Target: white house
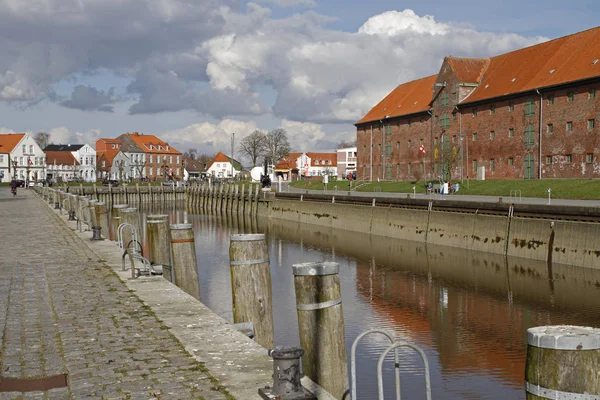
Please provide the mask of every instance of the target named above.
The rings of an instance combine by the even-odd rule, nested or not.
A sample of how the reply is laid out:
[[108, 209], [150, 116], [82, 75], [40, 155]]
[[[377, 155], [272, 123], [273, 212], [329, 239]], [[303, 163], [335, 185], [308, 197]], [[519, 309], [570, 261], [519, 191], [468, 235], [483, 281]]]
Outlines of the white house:
[[305, 177], [320, 176], [330, 176], [337, 175], [337, 153], [324, 153], [308, 152], [306, 153], [290, 153], [285, 157], [275, 166], [275, 171], [276, 175], [281, 176], [283, 180], [295, 180], [299, 176]]
[[46, 175], [48, 179], [57, 182], [67, 182], [80, 179], [79, 169], [80, 165], [78, 161], [70, 151], [45, 151], [46, 159]]
[[89, 182], [96, 182], [96, 152], [89, 144], [62, 144], [56, 145], [52, 144], [47, 146], [44, 150], [44, 152], [69, 152], [78, 162], [78, 167], [74, 178], [80, 179]]
[[239, 175], [242, 169], [241, 164], [237, 161], [225, 155], [220, 151], [211, 162], [206, 172], [210, 175], [217, 178], [228, 178], [235, 177]]
[[132, 172], [135, 168], [131, 158], [131, 154], [128, 154], [120, 150], [113, 159], [112, 164], [110, 170], [110, 179], [123, 180], [128, 180], [132, 176]]
[[45, 178], [45, 154], [35, 141], [32, 135], [25, 133], [10, 133], [8, 134], [0, 134], [0, 179], [5, 182], [9, 181], [13, 177], [18, 179], [34, 181]]

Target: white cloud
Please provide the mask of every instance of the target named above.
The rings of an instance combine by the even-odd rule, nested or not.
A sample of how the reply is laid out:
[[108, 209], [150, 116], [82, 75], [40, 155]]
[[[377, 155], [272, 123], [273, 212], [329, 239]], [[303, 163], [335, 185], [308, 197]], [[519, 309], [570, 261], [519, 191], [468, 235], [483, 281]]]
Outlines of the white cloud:
[[232, 134], [235, 133], [235, 142], [237, 143], [249, 134], [258, 129], [257, 125], [255, 121], [245, 121], [226, 119], [217, 124], [213, 124], [207, 122], [189, 125], [183, 128], [164, 132], [158, 135], [162, 139], [168, 142], [180, 151], [184, 152], [190, 149], [194, 148], [201, 154], [216, 154], [219, 150], [228, 155], [231, 153], [231, 142]]
[[410, 31], [421, 34], [442, 35], [447, 34], [451, 28], [447, 24], [436, 22], [433, 16], [427, 15], [422, 17], [417, 15], [412, 9], [407, 9], [403, 11], [389, 11], [372, 17], [367, 20], [359, 30], [359, 33], [363, 33], [373, 35], [377, 34], [382, 35], [393, 36]]
[[[9, 102], [35, 101], [47, 96], [56, 82], [71, 82], [76, 87], [70, 99], [61, 104], [82, 110], [120, 110], [126, 106], [107, 87], [113, 86], [111, 81], [101, 89], [79, 81], [77, 77], [95, 75], [101, 70], [126, 79], [128, 87], [116, 87], [116, 93], [126, 92], [135, 102], [129, 109], [132, 120], [140, 121], [145, 115], [187, 110], [197, 112], [199, 121], [208, 116], [226, 121], [215, 124], [197, 124], [164, 133], [173, 144], [216, 151], [218, 146], [229, 147], [225, 132], [234, 131], [241, 136], [257, 124], [239, 121], [267, 115], [272, 121], [282, 120], [283, 127], [294, 133], [293, 141], [307, 150], [326, 147], [342, 138], [324, 130], [319, 124], [355, 122], [401, 82], [436, 73], [444, 56], [486, 57], [536, 43], [544, 39], [482, 32], [455, 23], [438, 21], [431, 15], [420, 16], [411, 10], [390, 11], [371, 17], [356, 32], [343, 32], [326, 28], [333, 18], [308, 11], [277, 19], [268, 8], [249, 2], [246, 13], [240, 13], [238, 0], [0, 0], [0, 99]], [[96, 129], [79, 134], [63, 126], [55, 136], [70, 139], [95, 136]], [[261, 0], [279, 6], [312, 6], [313, 0]], [[233, 128], [231, 120], [243, 124]]]
[[[217, 90], [224, 89], [247, 93], [259, 85], [270, 85], [278, 94], [273, 110], [276, 116], [287, 119], [311, 122], [353, 122], [359, 119], [375, 104], [400, 83], [437, 72], [444, 56], [486, 57], [540, 42], [542, 38], [527, 38], [516, 35], [479, 32], [461, 26], [438, 22], [431, 16], [418, 16], [411, 10], [388, 12], [372, 17], [355, 34], [324, 29], [322, 20], [313, 13], [298, 14], [283, 20], [266, 19], [252, 28], [245, 27], [239, 32], [233, 31], [205, 42], [203, 48], [207, 61], [207, 73], [211, 86]], [[231, 29], [228, 13], [226, 29]]]
[[89, 144], [93, 147], [95, 147], [95, 141], [101, 137], [101, 131], [98, 129], [91, 129], [83, 132], [75, 130], [74, 131], [64, 126], [58, 126], [46, 132], [50, 134], [50, 141], [55, 144]]

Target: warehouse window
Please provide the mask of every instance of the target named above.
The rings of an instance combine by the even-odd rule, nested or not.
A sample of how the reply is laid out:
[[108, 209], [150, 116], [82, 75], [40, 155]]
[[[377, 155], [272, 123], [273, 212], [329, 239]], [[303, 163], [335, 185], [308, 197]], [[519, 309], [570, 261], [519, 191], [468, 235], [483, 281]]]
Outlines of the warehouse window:
[[525, 132], [524, 143], [526, 147], [530, 147], [534, 146], [535, 142], [535, 133], [533, 125], [528, 125], [526, 128]]
[[535, 114], [535, 103], [533, 99], [528, 99], [525, 104], [525, 116], [534, 116]]

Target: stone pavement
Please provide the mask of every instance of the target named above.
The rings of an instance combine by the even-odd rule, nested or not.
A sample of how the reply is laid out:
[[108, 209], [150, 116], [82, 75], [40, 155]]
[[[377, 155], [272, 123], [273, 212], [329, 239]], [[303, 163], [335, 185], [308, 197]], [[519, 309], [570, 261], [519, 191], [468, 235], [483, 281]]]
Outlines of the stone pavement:
[[68, 373], [69, 387], [45, 392], [0, 392], [0, 399], [66, 399], [70, 398], [125, 399], [230, 399], [234, 398], [207, 371], [203, 364], [195, 360], [154, 314], [84, 242], [32, 192], [20, 188], [18, 196], [12, 197], [8, 188], [1, 187], [0, 195], [0, 377], [31, 378]]

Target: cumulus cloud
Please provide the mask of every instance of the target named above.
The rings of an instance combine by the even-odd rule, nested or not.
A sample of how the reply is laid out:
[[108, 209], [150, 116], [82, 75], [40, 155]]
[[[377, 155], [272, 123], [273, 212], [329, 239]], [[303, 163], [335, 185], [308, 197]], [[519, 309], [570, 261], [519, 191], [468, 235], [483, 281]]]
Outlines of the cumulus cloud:
[[114, 88], [112, 88], [106, 93], [90, 86], [78, 85], [74, 89], [70, 99], [61, 102], [62, 105], [68, 108], [72, 108], [87, 111], [92, 111], [113, 112], [114, 108], [112, 104], [116, 103], [118, 99], [114, 92]]
[[92, 129], [85, 131], [72, 130], [65, 126], [60, 126], [51, 129], [46, 132], [50, 134], [50, 142], [57, 144], [89, 144], [95, 147], [95, 143], [101, 136], [101, 131], [98, 129]]
[[359, 119], [376, 103], [399, 83], [438, 72], [443, 56], [486, 57], [540, 42], [544, 38], [527, 38], [516, 35], [487, 33], [436, 21], [432, 16], [419, 16], [411, 10], [387, 12], [370, 18], [357, 32], [349, 33], [324, 29], [324, 22], [314, 13], [301, 14], [282, 20], [266, 19], [252, 29], [220, 35], [205, 42], [202, 48], [206, 53], [208, 78], [215, 91], [224, 89], [245, 92], [261, 84], [269, 84], [277, 93], [277, 98], [272, 111], [279, 117], [297, 121], [326, 123], [353, 122]]
[[[429, 15], [420, 16], [411, 10], [390, 11], [371, 17], [355, 32], [345, 32], [326, 28], [332, 18], [310, 11], [275, 19], [270, 9], [260, 4], [248, 3], [246, 13], [240, 13], [238, 0], [0, 0], [0, 100], [11, 102], [34, 101], [46, 97], [60, 101], [63, 107], [110, 112], [118, 100], [112, 91], [104, 92], [79, 81], [75, 77], [93, 75], [99, 71], [106, 71], [127, 79], [126, 91], [134, 101], [128, 112], [133, 115], [192, 110], [200, 115], [230, 121], [270, 114], [282, 120], [282, 126], [293, 133], [298, 146], [325, 148], [335, 141], [333, 133], [325, 133], [319, 124], [353, 123], [359, 119], [398, 84], [437, 72], [444, 56], [487, 57], [539, 42], [545, 39], [482, 32], [451, 22], [441, 22]], [[194, 144], [193, 136], [209, 149], [226, 140], [217, 134], [226, 130], [219, 124], [198, 124], [167, 133], [186, 146]], [[70, 99], [56, 99], [50, 95], [54, 83], [67, 80], [76, 81]], [[315, 5], [313, 0], [259, 0], [279, 7]]]
[[237, 143], [252, 132], [258, 129], [257, 125], [255, 121], [245, 121], [226, 119], [217, 124], [213, 124], [207, 122], [189, 125], [183, 128], [164, 132], [159, 135], [161, 139], [167, 141], [176, 148], [183, 152], [188, 150], [194, 147], [200, 154], [216, 154], [219, 150], [229, 155], [231, 152], [231, 135], [235, 133], [235, 142]]

